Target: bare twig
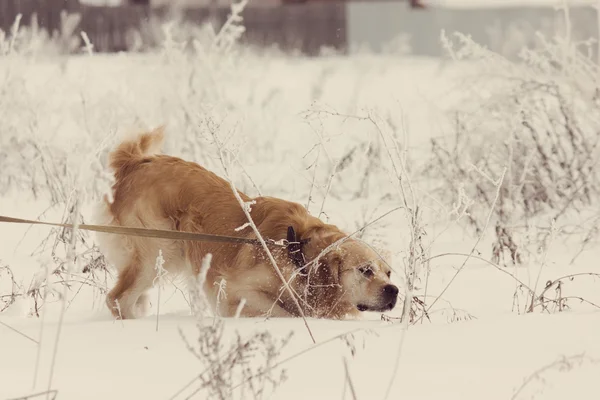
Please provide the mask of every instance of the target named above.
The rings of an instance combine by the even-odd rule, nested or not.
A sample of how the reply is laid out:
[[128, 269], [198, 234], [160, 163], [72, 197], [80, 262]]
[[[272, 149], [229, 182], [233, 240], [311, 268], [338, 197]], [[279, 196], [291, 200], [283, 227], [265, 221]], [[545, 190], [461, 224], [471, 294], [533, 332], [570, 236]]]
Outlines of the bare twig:
[[317, 343], [310, 328], [300, 304], [279, 268], [273, 256], [264, 239], [258, 230], [244, 202], [232, 181], [229, 179], [230, 185], [235, 196], [243, 210], [246, 217], [250, 223], [255, 234], [260, 242], [263, 249], [266, 252], [270, 262], [278, 277], [286, 289], [293, 300], [296, 307], [313, 342], [313, 343]]
[[166, 272], [163, 267], [165, 261], [162, 255], [162, 250], [159, 249], [159, 254], [156, 259], [155, 268], [156, 272], [156, 276], [153, 281], [158, 282], [157, 304], [156, 321], [156, 332], [158, 332], [159, 328], [160, 305], [161, 299], [161, 295], [162, 277]]
[[[73, 207], [72, 217], [71, 243], [67, 255], [67, 277], [69, 277], [76, 262], [76, 258], [77, 230], [79, 223], [80, 198], [77, 192], [75, 190], [74, 195], [75, 203]], [[58, 327], [55, 344], [53, 352], [49, 377], [48, 382], [48, 392], [50, 392], [54, 373], [54, 369], [58, 352], [59, 342], [62, 330], [67, 301], [68, 291], [68, 286], [63, 284], [63, 294], [61, 300], [61, 311], [59, 315]]]
[[595, 308], [600, 309], [600, 305], [585, 299], [579, 296], [564, 296], [559, 299], [560, 300], [552, 299], [542, 300], [541, 299], [540, 304], [553, 303], [555, 303], [561, 300], [563, 304], [566, 304], [566, 300], [576, 300], [580, 302], [581, 303], [587, 304]]
[[45, 395], [48, 399], [55, 400], [58, 394], [58, 390], [49, 390], [47, 391], [39, 392], [15, 398], [7, 399], [5, 400], [28, 400]]
[[531, 310], [532, 312], [536, 302], [541, 301], [548, 290], [549, 290], [559, 283], [566, 279], [570, 279], [571, 280], [579, 276], [590, 276], [596, 278], [600, 278], [600, 273], [574, 273], [576, 274], [571, 274], [560, 277], [548, 282], [545, 287], [542, 291], [536, 298], [532, 305]]
[[495, 268], [499, 271], [509, 276], [514, 280], [520, 285], [528, 290], [530, 294], [536, 293], [531, 288], [512, 274], [506, 269], [480, 256], [472, 254], [458, 253], [442, 253], [444, 254], [439, 254], [428, 258], [423, 262], [427, 262], [437, 258], [448, 256], [464, 256], [468, 258], [473, 258], [482, 261]]
[[599, 361], [582, 354], [576, 354], [578, 355], [566, 356], [562, 356], [558, 359], [540, 368], [525, 378], [521, 385], [514, 391], [511, 400], [516, 400], [521, 392], [532, 382], [537, 379], [543, 379], [542, 375], [546, 372], [553, 369], [560, 371], [568, 371], [574, 368], [574, 366], [583, 364], [584, 361], [589, 361], [593, 363], [598, 363]]
[[547, 245], [546, 243], [541, 264], [537, 275], [533, 290], [530, 307], [529, 308], [529, 312], [533, 311], [535, 300], [536, 300], [535, 295], [543, 269], [545, 266], [548, 252], [548, 248], [552, 243], [555, 239], [557, 230], [556, 227], [556, 222], [554, 218], [551, 222], [551, 230], [550, 241]]
[[349, 372], [348, 365], [346, 358], [343, 358], [343, 362], [346, 380], [350, 389], [350, 391], [353, 400], [357, 400], [357, 396], [356, 391]]
[[16, 333], [37, 344], [39, 343], [39, 342], [27, 335], [14, 328], [2, 321], [0, 321], [0, 324], [11, 330]]
[[358, 328], [345, 332], [313, 345], [284, 359], [253, 376], [244, 379], [232, 388], [233, 390], [242, 385], [248, 380], [254, 377], [262, 375], [267, 373], [272, 370], [277, 368], [290, 361], [319, 348], [329, 343], [355, 333], [367, 330], [364, 328]]
[[249, 211], [249, 205], [244, 202], [234, 184], [230, 174], [229, 169], [224, 160], [223, 155], [224, 150], [223, 145], [217, 136], [215, 132], [211, 130], [211, 133], [218, 147], [220, 155], [220, 161], [225, 173], [233, 193], [244, 213], [251, 227], [267, 256], [273, 268], [281, 282], [287, 290], [295, 305], [313, 342], [316, 343], [315, 339], [306, 319], [304, 312], [300, 304], [279, 268], [271, 252], [253, 220]]
[[310, 189], [308, 195], [307, 201], [306, 208], [308, 211], [310, 209], [310, 205], [312, 201], [312, 196], [313, 190], [316, 185], [315, 180], [316, 182], [317, 168], [317, 167], [322, 149], [323, 148], [319, 147], [318, 150], [315, 162], [314, 161], [313, 174]]
[[[496, 194], [491, 206], [484, 226], [481, 233], [478, 237], [470, 252], [462, 264], [438, 296], [429, 306], [427, 309], [428, 313], [442, 295], [443, 296], [444, 294], [452, 284], [458, 275], [464, 268], [469, 259], [472, 257], [478, 245], [482, 239], [488, 226], [494, 211], [495, 206], [498, 200], [500, 195], [500, 191], [505, 174], [506, 174], [507, 168], [505, 167], [499, 179], [495, 182], [496, 188]], [[423, 315], [419, 318], [422, 319]]]

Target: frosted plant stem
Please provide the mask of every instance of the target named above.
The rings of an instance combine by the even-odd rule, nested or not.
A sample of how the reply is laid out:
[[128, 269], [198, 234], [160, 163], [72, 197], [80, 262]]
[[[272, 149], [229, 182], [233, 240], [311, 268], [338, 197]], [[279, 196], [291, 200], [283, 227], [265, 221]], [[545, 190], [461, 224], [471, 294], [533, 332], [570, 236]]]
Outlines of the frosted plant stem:
[[224, 160], [223, 145], [217, 136], [215, 132], [211, 132], [212, 135], [219, 149], [219, 158], [222, 166], [225, 172], [226, 178], [235, 197], [243, 211], [251, 227], [267, 256], [275, 272], [293, 301], [296, 308], [303, 321], [306, 328], [313, 343], [317, 343], [307, 321], [303, 310], [296, 296], [281, 272], [271, 252], [253, 220], [249, 211], [249, 205], [247, 205], [241, 197], [231, 178], [228, 166]]
[[[75, 254], [77, 231], [79, 224], [79, 211], [80, 207], [79, 200], [79, 196], [77, 192], [75, 192], [75, 206], [72, 215], [73, 223], [71, 233], [71, 241], [67, 257], [67, 272], [66, 270], [67, 279], [70, 279], [71, 272], [75, 262]], [[68, 285], [63, 285], [63, 291], [61, 301], [61, 307], [56, 338], [52, 358], [47, 390], [50, 394], [58, 350], [60, 337], [62, 330], [66, 308], [68, 292]]]
[[[481, 232], [471, 250], [459, 269], [457, 270], [448, 283], [441, 292], [427, 309], [427, 314], [431, 309], [436, 303], [445, 293], [452, 284], [458, 275], [464, 268], [469, 260], [472, 256], [483, 237], [488, 227], [494, 211], [495, 207], [500, 195], [500, 191], [502, 186], [507, 169], [505, 166], [500, 178], [496, 183], [496, 192], [494, 200], [491, 206], [487, 217], [486, 222]], [[422, 319], [423, 315], [419, 318]]]
[[349, 372], [347, 360], [344, 357], [343, 361], [345, 373], [346, 380], [353, 400], [357, 400], [357, 396], [355, 388], [350, 375]]
[[21, 332], [15, 328], [1, 321], [0, 320], [0, 325], [2, 325], [8, 329], [16, 333], [33, 342], [37, 344], [39, 342], [29, 336]]
[[[46, 311], [44, 310], [41, 316], [39, 336], [39, 340], [37, 348], [36, 357], [32, 387], [34, 389], [36, 387], [40, 361], [42, 348], [45, 320]], [[49, 274], [49, 269], [46, 265], [46, 282], [48, 282]], [[44, 292], [44, 302], [46, 301], [47, 291], [46, 289]]]
[[317, 343], [309, 326], [301, 306], [282, 273], [277, 265], [275, 260], [264, 239], [258, 230], [243, 200], [231, 180], [229, 180], [230, 185], [235, 196], [243, 210], [243, 211], [252, 227], [253, 230], [261, 244], [264, 250], [267, 254], [268, 258], [280, 280], [283, 284], [294, 302], [296, 307], [313, 342], [313, 343]]
[[162, 256], [162, 251], [163, 250], [159, 249], [159, 254], [156, 259], [155, 266], [156, 272], [156, 276], [155, 281], [157, 281], [158, 290], [157, 295], [157, 303], [156, 326], [156, 332], [158, 332], [159, 328], [160, 305], [161, 301], [161, 288], [162, 278], [164, 271], [163, 267], [164, 263], [164, 260]]

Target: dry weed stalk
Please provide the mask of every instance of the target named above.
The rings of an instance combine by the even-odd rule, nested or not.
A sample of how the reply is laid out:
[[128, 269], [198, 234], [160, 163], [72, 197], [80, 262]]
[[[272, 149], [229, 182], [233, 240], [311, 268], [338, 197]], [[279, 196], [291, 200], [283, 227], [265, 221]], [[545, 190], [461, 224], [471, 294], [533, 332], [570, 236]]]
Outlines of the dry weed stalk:
[[[194, 386], [193, 390], [187, 395], [186, 400], [198, 396], [222, 400], [235, 398], [236, 389], [239, 389], [239, 398], [245, 398], [247, 389], [255, 399], [259, 399], [269, 391], [274, 391], [285, 379], [285, 370], [275, 375], [276, 360], [291, 338], [293, 331], [288, 336], [277, 339], [269, 331], [264, 331], [242, 336], [236, 331], [233, 339], [225, 334], [225, 320], [215, 314], [210, 324], [204, 314], [209, 305], [203, 290], [212, 257], [209, 253], [204, 259], [192, 300], [194, 314], [196, 318], [197, 340], [195, 344], [191, 344], [180, 329], [180, 333], [188, 350], [206, 367], [170, 399], [175, 399]], [[245, 384], [235, 385], [240, 380]], [[199, 304], [204, 305], [202, 309], [197, 308]], [[238, 315], [242, 308], [238, 306]]]
[[[219, 318], [214, 325], [197, 324], [198, 336], [196, 345], [190, 344], [184, 336], [183, 338], [189, 351], [206, 366], [206, 370], [195, 378], [193, 382], [198, 382], [197, 387], [185, 398], [192, 398], [206, 390], [207, 397], [222, 400], [235, 398], [235, 381], [243, 380], [245, 384], [238, 388], [240, 392], [240, 398], [244, 398], [245, 390], [249, 390], [252, 396], [257, 399], [268, 392], [273, 391], [285, 380], [285, 371], [274, 374], [273, 366], [281, 351], [285, 347], [292, 335], [291, 333], [282, 339], [277, 339], [268, 331], [259, 332], [243, 337], [237, 332], [231, 341], [224, 332], [225, 324], [224, 320]], [[208, 398], [202, 396], [198, 398]]]
[[[536, 311], [539, 307], [544, 312], [552, 312], [548, 307], [549, 303], [555, 306], [555, 311], [561, 312], [569, 308], [569, 300], [587, 304], [595, 308], [600, 308], [600, 306], [594, 302], [579, 296], [563, 296], [562, 292], [564, 284], [573, 281], [578, 278], [588, 277], [594, 279], [600, 278], [600, 274], [594, 273], [578, 273], [565, 275], [546, 282], [544, 288], [538, 293], [535, 288], [530, 287], [504, 267], [482, 257], [474, 254], [452, 253], [443, 253], [431, 257], [426, 261], [430, 261], [441, 257], [456, 256], [462, 256], [466, 258], [476, 259], [494, 268], [498, 271], [510, 277], [515, 283], [515, 290], [513, 294], [513, 310], [520, 312], [519, 302], [520, 298], [519, 293], [521, 293], [525, 299], [526, 305], [523, 311], [528, 313]], [[554, 299], [550, 299], [546, 295], [551, 289], [555, 290], [556, 295]], [[428, 312], [432, 314], [438, 311], [437, 310]], [[444, 300], [439, 295], [438, 300]]]
[[[71, 272], [75, 269], [77, 262], [76, 256], [77, 234], [80, 216], [80, 205], [81, 197], [77, 191], [74, 192], [74, 205], [72, 209], [71, 218], [72, 222], [71, 239], [70, 245], [67, 252], [67, 262], [66, 275], [69, 279]], [[52, 357], [47, 389], [50, 393], [52, 384], [60, 340], [64, 319], [67, 307], [68, 286], [63, 284], [63, 290], [61, 300], [61, 307], [59, 317], [57, 334], [53, 349]], [[41, 351], [41, 344], [40, 342], [39, 350]]]
[[251, 228], [259, 241], [268, 258], [270, 263], [281, 282], [284, 290], [286, 290], [294, 302], [299, 314], [303, 320], [305, 326], [313, 342], [316, 343], [315, 339], [306, 319], [303, 309], [299, 302], [297, 293], [295, 293], [281, 272], [265, 240], [259, 231], [250, 214], [252, 203], [246, 203], [241, 197], [233, 181], [231, 174], [232, 163], [231, 161], [232, 157], [237, 159], [232, 150], [226, 147], [226, 142], [221, 139], [214, 128], [214, 125], [211, 123], [212, 119], [208, 115], [206, 118], [207, 123], [206, 128], [212, 137], [214, 143], [219, 153], [219, 158], [225, 177], [229, 184], [235, 197], [244, 213], [247, 219], [248, 226]]
[[513, 393], [510, 400], [526, 399], [532, 399], [536, 394], [527, 393], [527, 389], [532, 387], [533, 383], [537, 381], [544, 385], [546, 384], [546, 380], [545, 376], [550, 372], [555, 372], [564, 373], [569, 372], [578, 367], [582, 367], [586, 363], [596, 364], [600, 363], [600, 360], [595, 359], [585, 355], [586, 354], [575, 354], [577, 355], [566, 356], [562, 356], [556, 360], [538, 369], [524, 379], [522, 383]]
[[[89, 241], [87, 233], [80, 230], [74, 231], [68, 228], [53, 228], [31, 255], [39, 257], [44, 261], [40, 270], [31, 280], [28, 287], [14, 294], [24, 298], [30, 298], [32, 302], [30, 314], [40, 318], [40, 312], [48, 300], [49, 295], [62, 300], [63, 295], [60, 291], [56, 290], [55, 286], [68, 290], [68, 293], [75, 292], [67, 300], [67, 310], [84, 287], [90, 287], [93, 291], [93, 299], [94, 303], [103, 297], [107, 293], [108, 281], [111, 276], [105, 258], [99, 251], [96, 245]], [[81, 269], [69, 271], [69, 254], [75, 240], [76, 247], [82, 249], [74, 255]], [[69, 204], [65, 209], [65, 214], [61, 219], [61, 223], [69, 223], [75, 210], [74, 206]], [[46, 254], [49, 250], [49, 259], [46, 259]], [[83, 217], [79, 216], [84, 223]]]
[[6, 328], [36, 344], [39, 344], [39, 342], [22, 332], [18, 330], [6, 323], [2, 321], [0, 321], [0, 325], [4, 326]]
[[5, 172], [0, 180], [0, 192], [5, 192], [11, 189], [30, 190], [35, 199], [45, 199], [45, 195], [50, 195], [52, 205], [66, 203], [68, 195], [65, 175], [69, 174], [72, 166], [68, 165], [69, 151], [54, 143], [46, 144], [45, 137], [54, 134], [52, 124], [47, 124], [37, 108], [39, 95], [28, 89], [32, 73], [30, 69], [31, 61], [43, 53], [61, 54], [70, 53], [77, 49], [79, 40], [74, 34], [79, 18], [78, 14], [67, 14], [64, 10], [61, 14], [61, 23], [60, 32], [55, 32], [50, 37], [44, 30], [39, 28], [35, 14], [31, 17], [30, 27], [21, 27], [21, 14], [18, 15], [8, 35], [0, 29], [0, 54], [8, 57], [7, 69], [0, 81], [0, 105], [7, 110], [19, 110], [9, 118], [3, 118], [0, 126], [4, 134], [2, 140], [0, 154], [0, 167]]
[[[427, 309], [428, 313], [431, 309], [444, 294], [452, 284], [456, 278], [465, 267], [468, 261], [473, 255], [476, 250], [486, 231], [493, 214], [497, 202], [500, 195], [500, 189], [504, 180], [506, 172], [506, 168], [504, 168], [500, 177], [495, 181], [492, 180], [492, 182], [496, 187], [496, 194], [494, 199], [488, 212], [488, 215], [482, 230], [482, 232], [477, 238], [469, 253], [466, 257], [464, 261], [461, 265], [456, 271], [444, 288], [436, 298], [429, 306]], [[485, 178], [490, 179], [489, 176]]]
[[159, 250], [159, 253], [156, 259], [155, 266], [156, 275], [153, 282], [153, 287], [155, 284], [158, 288], [157, 299], [156, 325], [156, 330], [158, 333], [159, 325], [159, 321], [161, 298], [161, 293], [162, 279], [168, 272], [163, 268], [165, 261], [162, 255], [162, 250]]
[[[375, 113], [369, 112], [365, 115], [353, 115], [341, 114], [334, 110], [314, 105], [304, 113], [304, 118], [308, 120], [318, 120], [324, 117], [332, 117], [344, 120], [352, 119], [365, 122], [375, 129], [375, 139], [369, 141], [368, 149], [376, 147], [383, 153], [378, 158], [384, 157], [388, 159], [390, 166], [387, 172], [398, 197], [399, 207], [404, 210], [410, 232], [410, 239], [408, 249], [408, 258], [405, 263], [404, 277], [406, 289], [402, 315], [409, 319], [413, 304], [412, 294], [415, 280], [420, 279], [419, 272], [426, 251], [421, 239], [425, 233], [422, 222], [422, 213], [419, 205], [420, 201], [413, 186], [411, 176], [407, 167], [408, 150], [405, 135], [403, 145], [400, 145], [400, 134], [406, 135], [406, 131], [401, 127], [394, 126], [389, 120], [382, 119]], [[335, 165], [342, 164], [339, 160]]]
[[[289, 356], [268, 368], [255, 375], [247, 377], [233, 386], [233, 389], [238, 388], [245, 384], [248, 380], [270, 372], [270, 371], [281, 367], [288, 362], [320, 348], [327, 344], [340, 340], [344, 342], [349, 349], [353, 358], [357, 350], [354, 342], [356, 334], [361, 333], [371, 334], [375, 332], [362, 328], [358, 328], [334, 336], [328, 339], [312, 345], [311, 347], [304, 349], [290, 356]], [[363, 336], [363, 348], [365, 344], [365, 339]], [[173, 398], [169, 400], [175, 399]]]
[[[414, 300], [413, 294], [415, 281], [420, 278], [419, 273], [426, 258], [422, 240], [425, 233], [422, 221], [422, 213], [420, 207], [420, 201], [413, 186], [411, 176], [407, 166], [408, 153], [406, 131], [395, 126], [388, 120], [384, 120], [371, 111], [364, 116], [356, 116], [346, 115], [323, 108], [313, 107], [305, 113], [306, 118], [315, 116], [319, 119], [322, 115], [344, 119], [353, 119], [367, 122], [375, 129], [376, 139], [390, 166], [387, 172], [397, 196], [398, 202], [404, 211], [410, 232], [410, 239], [408, 247], [408, 256], [405, 260], [404, 277], [405, 288], [401, 322], [404, 326], [399, 345], [393, 373], [387, 388], [385, 397], [388, 398], [399, 364], [406, 330], [409, 325], [410, 321], [414, 320], [413, 305], [419, 306], [419, 302]], [[404, 135], [404, 143], [400, 144], [400, 129]], [[422, 313], [421, 318], [426, 314]]]
[[[600, 278], [600, 274], [596, 273], [576, 273], [567, 275], [551, 280], [547, 281], [544, 288], [540, 293], [535, 295], [531, 300], [528, 312], [533, 312], [536, 307], [541, 307], [543, 311], [550, 312], [547, 306], [548, 302], [554, 304], [559, 312], [563, 311], [570, 306], [566, 303], [570, 300], [577, 300], [592, 306], [595, 308], [600, 308], [597, 304], [578, 296], [563, 296], [562, 293], [563, 285], [567, 282], [571, 282], [578, 277], [590, 277], [594, 279]], [[556, 295], [554, 299], [548, 299], [545, 294], [552, 289], [555, 290]]]
[[23, 296], [23, 287], [17, 283], [13, 272], [9, 265], [1, 263], [3, 262], [0, 259], [0, 282], [7, 282], [7, 277], [10, 285], [10, 289], [6, 288], [0, 287], [0, 313], [9, 308], [18, 298]]
[[600, 154], [599, 68], [566, 39], [557, 38], [554, 42], [539, 36], [539, 48], [522, 50], [522, 63], [514, 63], [480, 46], [465, 36], [457, 33], [458, 46], [443, 34], [442, 40], [448, 52], [454, 60], [471, 62], [477, 66], [476, 75], [468, 75], [469, 83], [463, 86], [465, 97], [454, 111], [455, 119], [455, 138], [432, 139], [432, 149], [435, 156], [436, 171], [444, 180], [446, 189], [455, 187], [458, 181], [462, 182], [469, 197], [478, 200], [470, 209], [470, 222], [476, 233], [480, 234], [483, 207], [490, 207], [492, 200], [487, 194], [489, 185], [486, 179], [479, 179], [480, 173], [473, 175], [470, 165], [476, 165], [478, 172], [497, 177], [504, 166], [508, 168], [494, 215], [497, 237], [492, 250], [493, 262], [520, 265], [523, 261], [523, 252], [513, 231], [514, 221], [528, 221], [541, 215], [556, 219], [582, 211], [600, 191], [600, 177], [597, 166]]
[[343, 358], [343, 363], [345, 374], [345, 383], [347, 383], [349, 388], [350, 388], [350, 392], [353, 400], [358, 400], [355, 387], [349, 372], [348, 364], [346, 358]]
[[[568, 266], [574, 265], [573, 264], [582, 253], [588, 249], [593, 245], [599, 245], [598, 239], [600, 236], [600, 214], [593, 217], [589, 226], [582, 229], [583, 235], [583, 239], [579, 245], [577, 252], [571, 259]], [[562, 231], [565, 231], [564, 226]]]
[[35, 400], [40, 398], [44, 395], [46, 400], [54, 400], [56, 399], [58, 395], [58, 391], [56, 390], [46, 390], [48, 391], [38, 392], [19, 397], [7, 399], [8, 400]]

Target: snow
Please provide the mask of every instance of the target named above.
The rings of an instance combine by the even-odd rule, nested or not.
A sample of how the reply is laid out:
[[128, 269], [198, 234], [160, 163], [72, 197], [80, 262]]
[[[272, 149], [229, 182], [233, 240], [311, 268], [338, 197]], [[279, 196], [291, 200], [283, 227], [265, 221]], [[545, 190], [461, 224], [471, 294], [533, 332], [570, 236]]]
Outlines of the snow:
[[[331, 158], [338, 158], [373, 135], [373, 127], [363, 121], [338, 117], [315, 119], [302, 114], [313, 105], [345, 115], [363, 115], [371, 109], [406, 131], [414, 184], [421, 192], [430, 192], [436, 184], [420, 175], [428, 156], [430, 137], [451, 135], [452, 122], [444, 112], [457, 100], [458, 78], [474, 69], [467, 63], [446, 64], [437, 60], [368, 55], [306, 59], [268, 54], [225, 63], [216, 68], [207, 62], [206, 74], [188, 79], [190, 65], [177, 56], [120, 54], [57, 58], [8, 58], [0, 61], [0, 76], [8, 76], [20, 90], [11, 89], [11, 99], [0, 99], [7, 112], [3, 146], [16, 146], [14, 141], [34, 139], [63, 174], [64, 182], [84, 182], [86, 197], [81, 211], [87, 222], [104, 182], [93, 161], [102, 158], [121, 134], [139, 126], [167, 123], [167, 152], [203, 162], [220, 172], [212, 147], [193, 147], [202, 132], [184, 120], [183, 111], [207, 110], [210, 100], [217, 104], [206, 113], [222, 118], [222, 131], [234, 130], [242, 164], [263, 193], [305, 203], [312, 174], [306, 170], [315, 157], [305, 157], [319, 141], [316, 131], [326, 136], [324, 143]], [[352, 398], [349, 379], [359, 399], [383, 399], [391, 381], [390, 399], [566, 399], [599, 399], [597, 379], [600, 373], [600, 313], [596, 307], [572, 301], [570, 311], [524, 313], [527, 300], [507, 272], [539, 291], [546, 282], [568, 274], [600, 272], [598, 246], [591, 245], [571, 264], [581, 241], [560, 239], [547, 248], [546, 263], [535, 250], [525, 265], [502, 267], [504, 272], [478, 259], [469, 260], [427, 318], [406, 329], [395, 320], [385, 322], [375, 313], [356, 321], [307, 320], [320, 347], [313, 347], [302, 320], [224, 319], [225, 338], [231, 341], [236, 330], [243, 338], [264, 330], [279, 338], [293, 331], [293, 337], [278, 358], [288, 378], [270, 397], [278, 400]], [[163, 288], [157, 332], [156, 303], [146, 319], [113, 321], [96, 286], [112, 285], [113, 276], [101, 277], [87, 286], [79, 269], [73, 275], [80, 281], [69, 290], [65, 320], [60, 321], [62, 303], [57, 294], [50, 294], [39, 318], [33, 315], [33, 300], [21, 296], [0, 315], [0, 399], [9, 399], [51, 389], [58, 390], [57, 399], [170, 399], [207, 366], [187, 349], [182, 334], [194, 344], [200, 332], [181, 293], [171, 284]], [[382, 195], [393, 192], [388, 175], [378, 170], [367, 198], [353, 199], [363, 166], [360, 159], [337, 177], [324, 208], [329, 220], [349, 232], [398, 205], [397, 198]], [[18, 283], [27, 289], [32, 279], [64, 257], [59, 243], [56, 259], [51, 258], [52, 241], [40, 250], [39, 246], [51, 230], [47, 227], [0, 224], [0, 266], [9, 265]], [[39, 166], [39, 153], [5, 173], [24, 178], [0, 197], [0, 214], [59, 222], [63, 217], [64, 203], [48, 209], [50, 201], [44, 189], [37, 199], [32, 194], [28, 172]], [[394, 281], [401, 283], [409, 233], [403, 214], [398, 212], [368, 230], [364, 238], [394, 251]], [[477, 238], [459, 225], [445, 230], [447, 220], [428, 209], [426, 231], [431, 254], [469, 253]], [[429, 302], [444, 290], [464, 260], [464, 256], [444, 256], [432, 260], [426, 288]], [[600, 305], [599, 281], [592, 276], [581, 276], [563, 285], [563, 296], [578, 296]], [[493, 236], [491, 228], [476, 249], [482, 258], [489, 259]], [[0, 274], [0, 294], [10, 293], [12, 286], [6, 275]], [[324, 160], [317, 178], [322, 185], [327, 180], [328, 164]], [[242, 189], [254, 194], [253, 186], [238, 174], [236, 178]], [[174, 399], [184, 399], [199, 385], [196, 381]], [[340, 338], [326, 341], [348, 332], [354, 333], [349, 345]], [[424, 295], [425, 281], [418, 281], [415, 294]], [[14, 163], [23, 162], [12, 152], [6, 158]], [[237, 389], [234, 398], [252, 398], [248, 391], [243, 397]], [[446, 192], [445, 204], [457, 194]], [[398, 318], [400, 307], [387, 315]], [[55, 284], [55, 289], [61, 293], [65, 285]], [[348, 379], [344, 371], [344, 359], [348, 364]], [[207, 398], [204, 392], [191, 398]], [[214, 321], [205, 317], [204, 327]]]
[[[420, 325], [410, 328], [406, 336], [399, 369], [395, 378], [390, 398], [406, 397], [412, 399], [509, 399], [524, 379], [545, 365], [553, 363], [562, 356], [600, 354], [600, 344], [595, 334], [600, 328], [600, 315], [580, 314], [514, 316], [446, 325]], [[70, 399], [143, 398], [166, 399], [173, 395], [199, 372], [203, 366], [181, 344], [178, 328], [190, 335], [194, 334], [193, 322], [184, 316], [172, 315], [162, 318], [159, 332], [155, 332], [153, 318], [122, 323], [103, 320], [83, 320], [66, 322], [61, 335], [61, 347], [52, 387], [59, 389], [60, 398]], [[362, 334], [366, 339], [365, 348], [359, 346], [355, 358], [339, 339], [285, 363], [288, 379], [275, 394], [274, 399], [316, 398], [321, 399], [341, 398], [344, 385], [343, 358], [349, 359], [349, 369], [359, 398], [383, 399], [397, 353], [399, 338], [403, 333], [398, 325], [391, 327], [379, 322], [310, 322], [318, 341], [322, 341], [352, 329], [373, 329], [379, 336]], [[551, 377], [546, 384], [535, 380], [518, 399], [526, 399], [534, 391], [544, 390], [537, 399], [564, 399], [566, 394], [582, 399], [598, 399], [597, 378], [600, 366], [597, 360], [575, 365], [572, 371], [545, 373]], [[3, 397], [19, 396], [30, 392], [36, 356], [36, 345], [18, 337], [14, 341], [7, 332], [0, 346], [3, 356], [2, 380], [5, 384]], [[296, 332], [283, 357], [295, 354], [311, 345], [299, 321], [274, 321], [246, 320], [230, 322], [230, 329], [235, 328], [245, 332], [266, 327], [273, 333], [285, 334], [291, 330]], [[37, 326], [21, 319], [2, 318], [22, 332], [35, 337]], [[41, 356], [43, 366], [48, 366], [50, 347]], [[42, 382], [47, 383], [47, 373], [44, 369], [37, 377]], [[43, 340], [49, 344], [55, 332], [48, 332]], [[48, 323], [47, 332], [54, 327]]]

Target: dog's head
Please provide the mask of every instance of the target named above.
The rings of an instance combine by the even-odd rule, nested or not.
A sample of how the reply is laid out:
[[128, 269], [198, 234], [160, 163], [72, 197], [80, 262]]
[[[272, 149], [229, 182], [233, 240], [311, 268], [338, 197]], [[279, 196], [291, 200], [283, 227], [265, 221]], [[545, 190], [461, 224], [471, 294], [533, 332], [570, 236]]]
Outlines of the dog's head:
[[397, 286], [393, 285], [390, 280], [391, 270], [389, 266], [376, 252], [366, 245], [356, 240], [347, 240], [335, 251], [338, 265], [332, 267], [338, 269], [339, 282], [344, 292], [342, 298], [354, 305], [360, 311], [373, 311], [382, 312], [392, 310], [396, 304], [399, 290]]
[[[399, 290], [397, 286], [393, 285], [390, 280], [391, 270], [388, 262], [369, 246], [355, 239], [346, 238], [339, 245], [335, 245], [323, 255], [319, 256], [319, 263], [314, 263], [314, 267], [321, 271], [321, 276], [326, 275], [331, 282], [339, 288], [339, 302], [354, 307], [360, 311], [371, 311], [382, 312], [392, 310], [396, 304]], [[323, 247], [323, 244], [334, 241], [319, 236], [311, 238], [312, 245], [306, 246], [309, 253], [311, 247], [313, 252]], [[310, 254], [308, 258], [313, 259], [318, 254]], [[321, 247], [317, 243], [321, 241]]]
[[284, 201], [279, 199], [262, 197], [256, 201], [256, 205], [252, 209], [253, 217], [266, 237], [287, 239], [288, 245], [281, 255], [287, 259], [291, 274], [290, 277], [299, 275], [304, 277], [295, 281], [305, 285], [300, 295], [306, 297], [305, 301], [317, 315], [341, 315], [357, 311], [389, 311], [395, 307], [399, 290], [390, 280], [390, 266], [372, 248], [356, 239], [350, 238], [334, 225], [327, 224], [307, 213], [306, 208], [299, 204]]

